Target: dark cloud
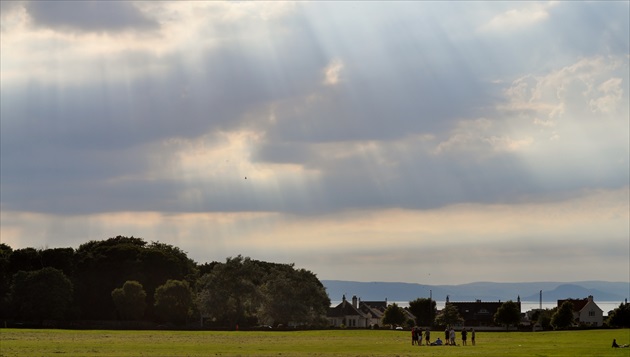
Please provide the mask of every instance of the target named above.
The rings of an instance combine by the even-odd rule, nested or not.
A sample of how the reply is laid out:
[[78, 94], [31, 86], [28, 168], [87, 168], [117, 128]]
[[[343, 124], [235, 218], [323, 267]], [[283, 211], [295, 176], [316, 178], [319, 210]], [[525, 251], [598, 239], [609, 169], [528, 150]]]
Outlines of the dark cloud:
[[[479, 203], [508, 202], [542, 194], [561, 197], [566, 193], [594, 187], [617, 188], [627, 184], [627, 173], [587, 175], [584, 168], [565, 164], [564, 157], [572, 155], [570, 146], [546, 159], [544, 172], [533, 172], [532, 164], [514, 152], [493, 153], [488, 145], [478, 150], [464, 147], [451, 153], [435, 154], [439, 144], [449, 139], [459, 122], [487, 116], [501, 122], [503, 114], [494, 109], [502, 100], [498, 86], [490, 82], [490, 74], [510, 71], [510, 76], [522, 75], [530, 60], [539, 60], [539, 49], [511, 54], [490, 43], [494, 36], [479, 41], [450, 36], [448, 30], [425, 13], [416, 28], [413, 12], [401, 14], [388, 8], [383, 17], [347, 23], [336, 14], [332, 20], [303, 15], [281, 23], [295, 32], [273, 32], [266, 43], [238, 33], [238, 26], [232, 25], [233, 36], [243, 42], [227, 41], [199, 51], [193, 61], [185, 51], [158, 56], [137, 51], [118, 53], [95, 61], [94, 68], [114, 68], [115, 79], [97, 70], [89, 81], [64, 84], [30, 78], [27, 84], [2, 87], [1, 173], [3, 209], [63, 213], [107, 212], [125, 210], [183, 212], [222, 211], [277, 211], [307, 214], [370, 207], [396, 207], [426, 209], [464, 202]], [[265, 135], [251, 155], [255, 165], [292, 163], [318, 174], [301, 184], [283, 184], [273, 190], [257, 185], [255, 171], [244, 184], [241, 176], [205, 179], [150, 178], [157, 159], [170, 166], [173, 153], [163, 152], [160, 143], [170, 139], [193, 139], [245, 128], [257, 130]], [[113, 31], [154, 27], [130, 2], [30, 2], [25, 4], [38, 25], [87, 31]], [[342, 64], [338, 83], [324, 84], [324, 68], [335, 60]], [[120, 72], [143, 68], [145, 62], [161, 69], [155, 73], [144, 71], [124, 79]], [[377, 153], [356, 151], [356, 142], [379, 142]], [[432, 138], [422, 145], [405, 144], [405, 138], [426, 135]], [[191, 192], [196, 195], [194, 200], [181, 199]], [[573, 49], [571, 42], [559, 47]], [[558, 30], [568, 37], [569, 29]], [[610, 24], [607, 31], [618, 34]]]
[[159, 24], [155, 21], [143, 15], [133, 3], [125, 1], [62, 1], [32, 1], [24, 2], [25, 7], [32, 18], [36, 26], [46, 27], [54, 29], [85, 32], [115, 32], [127, 30], [145, 30], [158, 28]]
[[0, 12], [4, 14], [5, 14], [18, 8], [22, 5], [20, 1], [0, 1]]
[[[628, 2], [582, 2], [571, 4], [561, 2], [556, 6], [550, 9], [550, 22], [542, 30], [551, 35], [548, 45], [555, 47], [555, 51], [548, 53], [554, 55], [562, 49], [569, 49], [582, 56], [591, 56], [603, 53], [609, 53], [619, 55], [627, 54], [630, 50], [630, 38], [627, 31], [630, 27], [630, 7]], [[588, 26], [573, 27], [568, 24], [588, 23]]]

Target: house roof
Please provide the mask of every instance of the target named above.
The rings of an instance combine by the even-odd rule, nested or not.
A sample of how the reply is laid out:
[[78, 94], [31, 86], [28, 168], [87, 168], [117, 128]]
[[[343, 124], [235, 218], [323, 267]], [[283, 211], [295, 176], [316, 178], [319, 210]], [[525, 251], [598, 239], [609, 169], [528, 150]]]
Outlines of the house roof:
[[586, 299], [566, 299], [558, 300], [557, 302], [557, 306], [559, 307], [565, 302], [571, 302], [573, 306], [573, 311], [577, 312], [582, 310], [586, 305], [588, 303], [588, 299], [584, 298]]
[[335, 307], [329, 308], [327, 317], [334, 317], [355, 316], [365, 316], [362, 312], [356, 309], [352, 304], [345, 300]]
[[590, 298], [576, 299], [567, 299], [557, 300], [557, 306], [560, 307], [563, 303], [567, 301], [572, 303], [574, 312], [578, 312], [582, 311], [591, 301], [598, 309], [599, 307], [594, 302], [592, 297], [588, 297]]
[[359, 310], [363, 312], [365, 315], [369, 315], [372, 317], [377, 318], [381, 318], [384, 312], [384, 310], [362, 303], [359, 306]]
[[387, 309], [387, 301], [361, 301], [362, 306], [363, 305], [366, 305], [372, 308], [384, 311]]
[[327, 316], [332, 317], [358, 316], [376, 318], [380, 319], [383, 316], [384, 312], [387, 308], [387, 301], [362, 301], [358, 300], [358, 306], [356, 309], [350, 301], [346, 300], [344, 295], [343, 301], [335, 307], [329, 308]]
[[[494, 316], [500, 307], [502, 306], [503, 302], [485, 302], [478, 300], [474, 302], [448, 302], [447, 305], [452, 305], [456, 307], [461, 317], [466, 321], [470, 321], [474, 320], [479, 321], [492, 321]], [[516, 304], [520, 305], [520, 301], [517, 301]]]

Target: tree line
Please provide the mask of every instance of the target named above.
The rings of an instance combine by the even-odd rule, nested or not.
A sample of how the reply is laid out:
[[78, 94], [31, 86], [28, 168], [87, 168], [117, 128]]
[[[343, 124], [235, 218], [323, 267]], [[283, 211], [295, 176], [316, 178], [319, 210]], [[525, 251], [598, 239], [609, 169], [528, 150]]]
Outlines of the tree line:
[[225, 328], [245, 328], [261, 325], [286, 325], [324, 326], [330, 302], [324, 287], [315, 274], [307, 270], [295, 268], [294, 264], [282, 264], [260, 261], [240, 256], [227, 258], [225, 262], [197, 263], [188, 257], [186, 252], [174, 246], [158, 242], [148, 242], [141, 238], [119, 236], [100, 241], [89, 241], [76, 248], [37, 249], [33, 248], [14, 249], [0, 242], [0, 319], [41, 323], [47, 320], [63, 321], [145, 321], [176, 326], [204, 323], [206, 327]]
[[[389, 325], [428, 326], [430, 327], [439, 326], [443, 327], [448, 326], [462, 325], [464, 320], [455, 306], [447, 303], [444, 308], [438, 313], [435, 300], [424, 298], [419, 298], [409, 302], [408, 311], [416, 318], [411, 320], [407, 320], [403, 308], [394, 303], [385, 310], [383, 318], [383, 323]], [[514, 302], [510, 300], [501, 305], [493, 317], [494, 322], [499, 325], [504, 325], [507, 329], [510, 326], [518, 326], [521, 318], [520, 306]]]
[[[464, 321], [455, 305], [447, 303], [444, 309], [438, 314], [435, 301], [427, 298], [419, 298], [409, 302], [408, 310], [416, 318], [408, 321], [403, 308], [394, 303], [387, 308], [383, 317], [383, 324], [390, 325], [425, 326], [449, 326], [462, 325]], [[543, 330], [564, 330], [574, 327], [576, 323], [573, 313], [573, 304], [569, 301], [565, 301], [561, 306], [551, 309], [535, 310], [531, 317], [532, 323], [538, 323]], [[521, 320], [521, 313], [519, 305], [509, 299], [499, 307], [493, 317], [494, 324], [505, 326], [507, 330], [511, 326], [517, 327]], [[630, 303], [624, 302], [609, 313], [605, 322], [608, 327], [630, 327]]]

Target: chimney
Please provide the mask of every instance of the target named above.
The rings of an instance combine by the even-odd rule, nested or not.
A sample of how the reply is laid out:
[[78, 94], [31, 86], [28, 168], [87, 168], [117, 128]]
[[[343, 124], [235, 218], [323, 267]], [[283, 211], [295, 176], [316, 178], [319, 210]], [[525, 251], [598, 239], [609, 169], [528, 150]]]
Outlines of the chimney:
[[357, 299], [356, 295], [352, 297], [352, 304], [355, 309], [357, 308]]
[[588, 296], [588, 301], [591, 302], [593, 301], [593, 296], [591, 295]]

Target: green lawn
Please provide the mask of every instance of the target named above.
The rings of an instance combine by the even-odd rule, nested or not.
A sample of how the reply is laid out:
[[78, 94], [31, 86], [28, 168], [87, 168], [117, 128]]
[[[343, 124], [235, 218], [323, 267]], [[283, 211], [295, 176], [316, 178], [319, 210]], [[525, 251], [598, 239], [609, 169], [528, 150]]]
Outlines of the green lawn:
[[[114, 357], [137, 356], [336, 356], [479, 356], [487, 357], [498, 356], [630, 356], [630, 349], [612, 349], [611, 344], [613, 337], [621, 344], [630, 343], [630, 330], [606, 330], [526, 333], [510, 332], [477, 332], [477, 346], [411, 346], [410, 331], [368, 330], [335, 330], [282, 332], [270, 331], [256, 332], [234, 331], [229, 332], [209, 331], [121, 331], [97, 330], [82, 331], [70, 330], [0, 329], [0, 356], [110, 356]], [[442, 334], [436, 330], [432, 335], [434, 339]]]

